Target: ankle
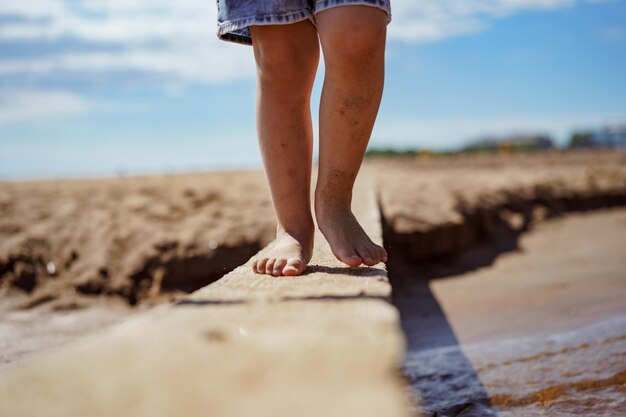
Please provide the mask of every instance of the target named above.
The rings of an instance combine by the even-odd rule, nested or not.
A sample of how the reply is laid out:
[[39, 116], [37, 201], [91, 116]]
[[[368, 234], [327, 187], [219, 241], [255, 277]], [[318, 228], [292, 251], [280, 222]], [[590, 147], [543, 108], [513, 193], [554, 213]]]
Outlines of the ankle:
[[316, 216], [321, 214], [330, 213], [336, 213], [351, 212], [352, 188], [351, 184], [338, 184], [318, 183], [316, 187], [314, 205]]
[[315, 210], [316, 218], [322, 218], [330, 216], [334, 216], [351, 213], [351, 203], [350, 199], [339, 199], [334, 196], [333, 198], [319, 197], [316, 196], [315, 203]]
[[280, 222], [277, 225], [276, 234], [277, 238], [287, 235], [291, 236], [297, 240], [301, 242], [306, 242], [312, 240], [315, 230], [315, 225], [311, 216], [311, 218], [304, 221], [295, 225], [291, 225], [287, 227], [283, 226]]

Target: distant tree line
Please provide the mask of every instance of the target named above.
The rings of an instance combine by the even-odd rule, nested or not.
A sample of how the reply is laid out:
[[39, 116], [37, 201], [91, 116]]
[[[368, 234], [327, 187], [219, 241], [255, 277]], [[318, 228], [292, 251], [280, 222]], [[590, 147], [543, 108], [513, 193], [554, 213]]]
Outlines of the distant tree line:
[[554, 148], [554, 141], [547, 135], [539, 134], [533, 135], [520, 135], [508, 137], [490, 138], [484, 138], [475, 141], [463, 149], [462, 151], [471, 153], [476, 152], [512, 152], [545, 150]]
[[[413, 148], [369, 148], [366, 152], [365, 157], [388, 156], [406, 157], [464, 153], [484, 153], [497, 152], [501, 153], [522, 152], [543, 151], [555, 148], [554, 140], [547, 134], [532, 134], [530, 135], [519, 135], [507, 137], [492, 137], [479, 139], [460, 149], [449, 151], [435, 151]], [[626, 148], [626, 124], [609, 126], [597, 130], [581, 130], [573, 132], [570, 136], [566, 148], [570, 149], [591, 148]]]
[[570, 148], [626, 148], [626, 124], [622, 125], [618, 125], [608, 126], [602, 129], [596, 130], [582, 130], [573, 132], [570, 138], [568, 146]]
[[418, 155], [420, 151], [413, 149], [406, 149], [384, 148], [372, 148], [366, 150], [365, 157], [388, 156], [413, 156]]

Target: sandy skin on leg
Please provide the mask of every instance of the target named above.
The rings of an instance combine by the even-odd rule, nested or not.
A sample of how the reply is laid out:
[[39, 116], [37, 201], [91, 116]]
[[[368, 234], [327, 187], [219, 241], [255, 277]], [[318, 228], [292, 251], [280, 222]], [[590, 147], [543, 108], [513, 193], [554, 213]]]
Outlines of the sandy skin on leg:
[[380, 246], [373, 243], [356, 220], [351, 210], [352, 191], [374, 124], [382, 96], [384, 80], [384, 57], [387, 19], [385, 11], [369, 6], [341, 6], [319, 12], [315, 18], [325, 60], [326, 70], [320, 106], [320, 138], [319, 171], [315, 195], [315, 210], [317, 223], [338, 259], [350, 266], [357, 266], [363, 263], [370, 266], [387, 260], [386, 251]]

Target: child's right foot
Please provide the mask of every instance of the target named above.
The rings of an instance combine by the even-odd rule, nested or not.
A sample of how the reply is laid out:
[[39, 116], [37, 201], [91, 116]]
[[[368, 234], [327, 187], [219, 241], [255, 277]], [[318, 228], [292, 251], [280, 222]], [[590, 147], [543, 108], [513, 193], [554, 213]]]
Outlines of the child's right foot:
[[312, 256], [313, 246], [314, 226], [312, 225], [309, 231], [303, 233], [297, 237], [288, 233], [283, 230], [278, 230], [276, 240], [272, 243], [272, 247], [268, 251], [258, 258], [253, 261], [252, 268], [254, 272], [261, 274], [266, 274], [276, 276], [294, 276], [301, 275], [304, 271]]
[[345, 207], [333, 207], [327, 204], [321, 203], [316, 198], [316, 216], [318, 225], [323, 235], [324, 235], [337, 259], [352, 267], [358, 266], [362, 264], [372, 266], [378, 263], [387, 261], [387, 254], [384, 248], [372, 242], [360, 225], [349, 208]]

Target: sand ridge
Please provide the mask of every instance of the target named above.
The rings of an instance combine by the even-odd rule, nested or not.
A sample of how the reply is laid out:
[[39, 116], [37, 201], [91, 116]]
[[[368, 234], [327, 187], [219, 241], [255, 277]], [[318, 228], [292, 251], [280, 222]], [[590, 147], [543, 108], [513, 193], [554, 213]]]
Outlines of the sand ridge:
[[271, 204], [262, 172], [249, 171], [82, 180], [61, 180], [0, 183], [0, 292], [9, 292], [25, 307], [58, 299], [74, 300], [76, 294], [91, 295], [106, 294], [124, 298], [131, 304], [163, 297], [167, 300], [182, 293], [187, 293], [208, 284], [244, 262], [272, 239], [275, 226]]

